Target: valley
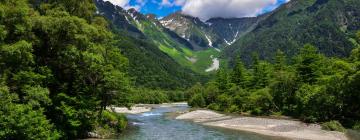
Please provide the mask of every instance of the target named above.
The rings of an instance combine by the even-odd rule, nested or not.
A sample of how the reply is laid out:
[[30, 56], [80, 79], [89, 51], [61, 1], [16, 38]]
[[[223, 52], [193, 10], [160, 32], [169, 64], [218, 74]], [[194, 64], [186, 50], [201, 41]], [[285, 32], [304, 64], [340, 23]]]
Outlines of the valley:
[[167, 0], [0, 0], [0, 139], [10, 140], [23, 139], [35, 140], [42, 139], [89, 139], [94, 138], [137, 139], [172, 139], [176, 140], [191, 139], [197, 140], [216, 139], [262, 140], [281, 139], [333, 139], [349, 140], [358, 139], [360, 134], [360, 43], [360, 0]]

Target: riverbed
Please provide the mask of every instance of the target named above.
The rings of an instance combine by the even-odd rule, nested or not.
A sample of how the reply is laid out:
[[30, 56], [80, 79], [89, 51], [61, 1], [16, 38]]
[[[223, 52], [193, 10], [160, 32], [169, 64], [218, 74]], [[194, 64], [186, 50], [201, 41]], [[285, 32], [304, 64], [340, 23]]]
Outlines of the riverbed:
[[142, 113], [138, 114], [128, 114], [127, 116], [129, 120], [130, 125], [128, 130], [124, 133], [117, 137], [117, 139], [134, 140], [283, 140], [284, 138], [265, 136], [247, 132], [233, 130], [201, 125], [201, 124], [191, 122], [191, 121], [182, 120], [178, 120], [174, 118], [171, 114], [178, 112], [185, 112], [189, 110], [189, 107], [185, 104], [175, 104], [171, 105], [161, 105], [153, 106], [153, 109], [149, 112]]

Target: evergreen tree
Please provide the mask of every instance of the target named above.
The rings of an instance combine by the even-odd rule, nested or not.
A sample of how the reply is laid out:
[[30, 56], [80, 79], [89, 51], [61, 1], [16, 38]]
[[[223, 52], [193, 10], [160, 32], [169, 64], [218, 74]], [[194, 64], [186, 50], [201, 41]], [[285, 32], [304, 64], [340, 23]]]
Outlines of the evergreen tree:
[[297, 59], [297, 68], [296, 68], [298, 75], [300, 81], [301, 79], [301, 82], [312, 84], [312, 83], [316, 82], [317, 78], [319, 77], [321, 73], [319, 70], [320, 55], [318, 54], [317, 49], [313, 46], [309, 44], [307, 44], [301, 49]]
[[216, 81], [217, 85], [218, 88], [221, 93], [226, 93], [231, 87], [230, 79], [229, 78], [228, 74], [225, 69], [220, 69], [217, 73], [216, 77]]
[[275, 64], [274, 68], [275, 66], [275, 71], [282, 71], [286, 69], [286, 57], [284, 53], [285, 52], [280, 51], [282, 50], [277, 50], [275, 58]]
[[232, 72], [231, 77], [231, 82], [242, 88], [246, 88], [248, 85], [249, 80], [247, 70], [246, 70], [244, 65], [241, 60], [240, 56], [238, 56], [236, 60], [235, 65]]

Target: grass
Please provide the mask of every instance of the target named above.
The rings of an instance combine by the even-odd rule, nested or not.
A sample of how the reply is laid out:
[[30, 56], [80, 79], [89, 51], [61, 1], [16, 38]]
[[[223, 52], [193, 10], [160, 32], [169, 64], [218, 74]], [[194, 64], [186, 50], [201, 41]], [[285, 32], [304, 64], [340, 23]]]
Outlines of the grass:
[[[163, 44], [159, 43], [156, 43], [159, 45], [159, 49], [161, 50], [170, 56], [180, 64], [193, 70], [201, 74], [210, 74], [214, 72], [205, 72], [205, 70], [209, 68], [212, 64], [213, 62], [211, 56], [213, 56], [213, 58], [219, 57], [220, 53], [214, 49], [210, 49], [199, 51], [193, 51], [187, 48], [181, 48], [181, 51], [178, 50], [174, 48], [168, 47]], [[185, 57], [189, 57], [197, 59], [198, 60], [194, 63], [191, 62]], [[220, 60], [221, 64], [225, 64], [225, 60]]]

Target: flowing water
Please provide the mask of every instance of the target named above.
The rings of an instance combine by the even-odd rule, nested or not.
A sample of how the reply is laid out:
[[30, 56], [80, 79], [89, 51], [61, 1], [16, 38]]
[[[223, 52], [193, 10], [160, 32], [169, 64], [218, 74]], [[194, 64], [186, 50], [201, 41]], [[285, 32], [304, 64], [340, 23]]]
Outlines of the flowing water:
[[169, 117], [169, 113], [181, 111], [185, 111], [189, 109], [187, 105], [175, 105], [171, 106], [157, 106], [150, 112], [134, 115], [127, 115], [131, 125], [131, 129], [127, 132], [118, 137], [118, 139], [131, 140], [277, 140], [280, 138], [274, 138], [265, 136], [261, 136], [256, 134], [237, 131], [226, 129], [222, 129], [204, 126], [200, 124], [193, 123], [188, 121], [181, 120], [177, 120], [172, 117]]

